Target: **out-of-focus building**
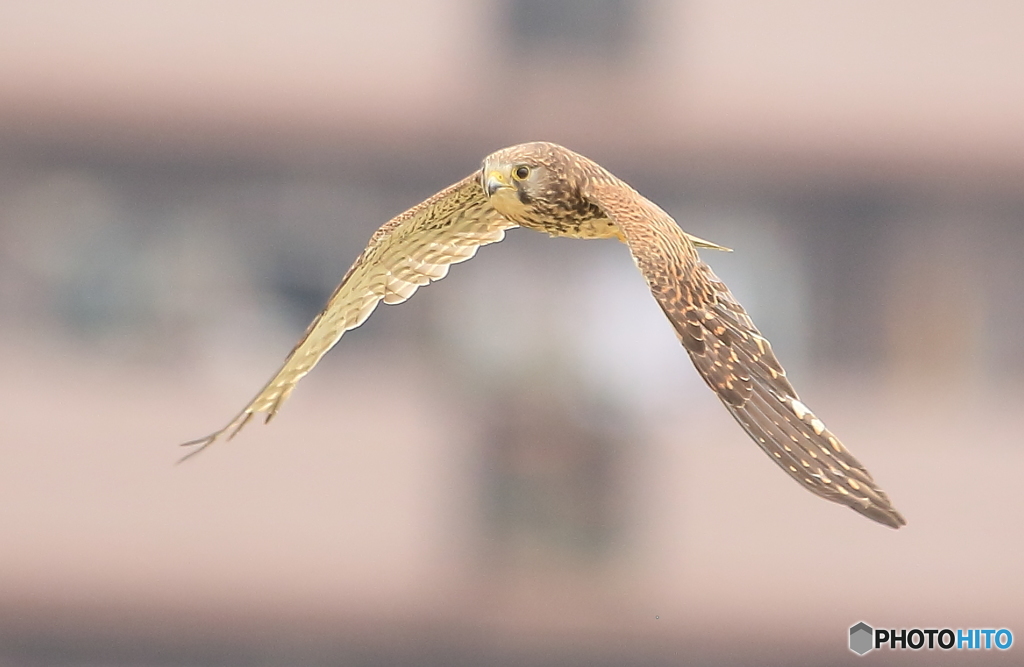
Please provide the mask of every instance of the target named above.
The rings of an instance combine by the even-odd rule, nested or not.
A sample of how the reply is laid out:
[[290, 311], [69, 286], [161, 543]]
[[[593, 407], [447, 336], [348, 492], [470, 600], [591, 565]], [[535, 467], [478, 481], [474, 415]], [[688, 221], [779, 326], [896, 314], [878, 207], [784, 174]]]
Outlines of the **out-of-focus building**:
[[[434, 3], [208, 3], [9, 3], [0, 10], [0, 129], [5, 149], [5, 230], [44, 227], [17, 207], [42, 187], [89, 187], [52, 184], [52, 175], [91, 177], [94, 197], [131, 206], [160, 206], [179, 212], [178, 197], [215, 189], [211, 179], [259, 186], [259, 196], [332, 215], [331, 205], [351, 210], [349, 220], [330, 220], [330, 242], [356, 248], [379, 220], [474, 166], [483, 154], [508, 143], [539, 138], [559, 141], [601, 160], [699, 227], [727, 206], [736, 231], [771, 226], [787, 262], [804, 274], [807, 337], [819, 361], [856, 366], [886, 364], [914, 375], [938, 369], [916, 350], [914, 330], [927, 322], [952, 373], [983, 364], [985, 373], [1019, 375], [1024, 354], [1014, 325], [988, 312], [1020, 311], [1013, 272], [1020, 208], [1019, 181], [1024, 165], [1024, 81], [1016, 74], [1024, 52], [1017, 33], [1022, 12], [1012, 3], [861, 3], [843, 9], [799, 1], [782, 3], [531, 0], [472, 2], [450, 0]], [[250, 252], [283, 252], [279, 237], [259, 239], [251, 211], [242, 211]], [[941, 327], [954, 302], [970, 300], [971, 327]], [[6, 273], [32, 283], [32, 257], [5, 257]], [[335, 267], [294, 269], [324, 275], [304, 277], [320, 290], [335, 280]], [[297, 233], [311, 226], [297, 221], [283, 230], [292, 246], [315, 247]], [[334, 201], [279, 190], [318, 185]], [[118, 213], [71, 206], [73, 215], [110, 219]], [[132, 211], [131, 227], [154, 223], [154, 216]], [[288, 214], [254, 203], [266, 219]], [[377, 197], [364, 193], [338, 194], [370, 184]], [[24, 255], [12, 238], [4, 254]]]
[[[385, 660], [390, 664], [510, 659], [618, 664], [625, 655], [671, 665], [681, 645], [708, 663], [753, 661], [765, 645], [788, 664], [843, 661], [845, 628], [873, 612], [880, 623], [1009, 623], [1023, 584], [1008, 554], [1020, 550], [1023, 504], [1005, 478], [1021, 460], [1017, 406], [1024, 377], [1024, 76], [1024, 6], [1009, 2], [785, 2], [617, 0], [443, 0], [436, 2], [62, 2], [0, 3], [0, 356], [9, 372], [0, 392], [0, 534], [0, 663], [146, 662], [186, 654], [206, 663]], [[514, 234], [398, 309], [382, 308], [307, 379], [272, 428], [249, 427], [239, 439], [183, 468], [172, 468], [172, 445], [221, 425], [265, 380], [379, 224], [471, 171], [493, 149], [535, 138], [559, 142], [597, 160], [672, 213], [684, 228], [737, 251], [706, 256], [767, 333], [802, 391], [905, 509], [911, 526], [893, 535], [802, 493], [765, 462], [701, 384], [621, 246]], [[774, 634], [784, 601], [799, 630]], [[969, 572], [987, 557], [981, 588]], [[859, 574], [875, 581], [859, 589], [845, 579]]]

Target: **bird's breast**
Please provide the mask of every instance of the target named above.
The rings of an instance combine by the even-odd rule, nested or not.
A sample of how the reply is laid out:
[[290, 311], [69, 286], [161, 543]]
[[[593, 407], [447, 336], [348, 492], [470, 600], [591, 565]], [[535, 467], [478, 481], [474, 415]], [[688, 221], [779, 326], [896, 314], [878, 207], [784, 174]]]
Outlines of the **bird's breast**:
[[543, 232], [555, 237], [562, 237], [586, 239], [621, 238], [621, 234], [617, 226], [608, 218], [603, 216], [593, 217], [582, 215], [568, 214], [557, 216], [546, 216], [535, 218], [527, 218], [520, 222], [521, 226]]

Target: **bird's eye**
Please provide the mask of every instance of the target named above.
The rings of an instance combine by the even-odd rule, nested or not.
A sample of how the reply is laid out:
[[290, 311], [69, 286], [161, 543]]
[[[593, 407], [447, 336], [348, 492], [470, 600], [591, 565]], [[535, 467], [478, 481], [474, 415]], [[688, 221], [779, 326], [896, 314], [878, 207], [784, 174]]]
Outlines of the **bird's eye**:
[[520, 181], [525, 180], [529, 177], [530, 173], [530, 168], [525, 165], [520, 165], [513, 170], [513, 175], [515, 179]]

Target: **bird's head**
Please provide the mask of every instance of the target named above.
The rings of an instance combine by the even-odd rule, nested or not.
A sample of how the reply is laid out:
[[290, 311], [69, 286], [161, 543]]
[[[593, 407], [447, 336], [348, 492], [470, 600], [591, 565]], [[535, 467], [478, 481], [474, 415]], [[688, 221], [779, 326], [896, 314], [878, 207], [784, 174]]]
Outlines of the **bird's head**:
[[496, 210], [509, 219], [520, 224], [542, 224], [553, 219], [562, 219], [574, 214], [578, 215], [581, 209], [589, 206], [581, 196], [580, 181], [584, 174], [580, 166], [591, 161], [563, 147], [545, 142], [533, 142], [502, 149], [485, 158], [480, 175], [481, 185]]

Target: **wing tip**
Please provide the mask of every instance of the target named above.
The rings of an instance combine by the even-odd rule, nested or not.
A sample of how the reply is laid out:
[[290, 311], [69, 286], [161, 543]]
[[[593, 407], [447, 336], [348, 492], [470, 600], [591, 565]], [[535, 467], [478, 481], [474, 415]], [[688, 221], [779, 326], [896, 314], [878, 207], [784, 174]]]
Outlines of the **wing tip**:
[[896, 530], [908, 524], [903, 515], [890, 505], [884, 506], [872, 503], [866, 506], [861, 506], [851, 505], [851, 508], [868, 518]]
[[180, 465], [201, 452], [214, 443], [223, 432], [223, 429], [207, 436], [180, 444], [181, 447], [194, 447], [196, 448], [181, 457], [176, 461], [176, 465]]
[[[193, 440], [180, 444], [181, 447], [194, 447], [196, 448], [178, 459], [175, 465], [179, 465], [197, 455], [216, 442], [227, 432], [225, 440], [230, 441], [248, 422], [252, 417], [254, 413], [248, 410], [244, 411], [225, 427], [215, 432], [204, 437]], [[270, 412], [267, 417], [267, 421], [273, 416], [274, 412]]]

